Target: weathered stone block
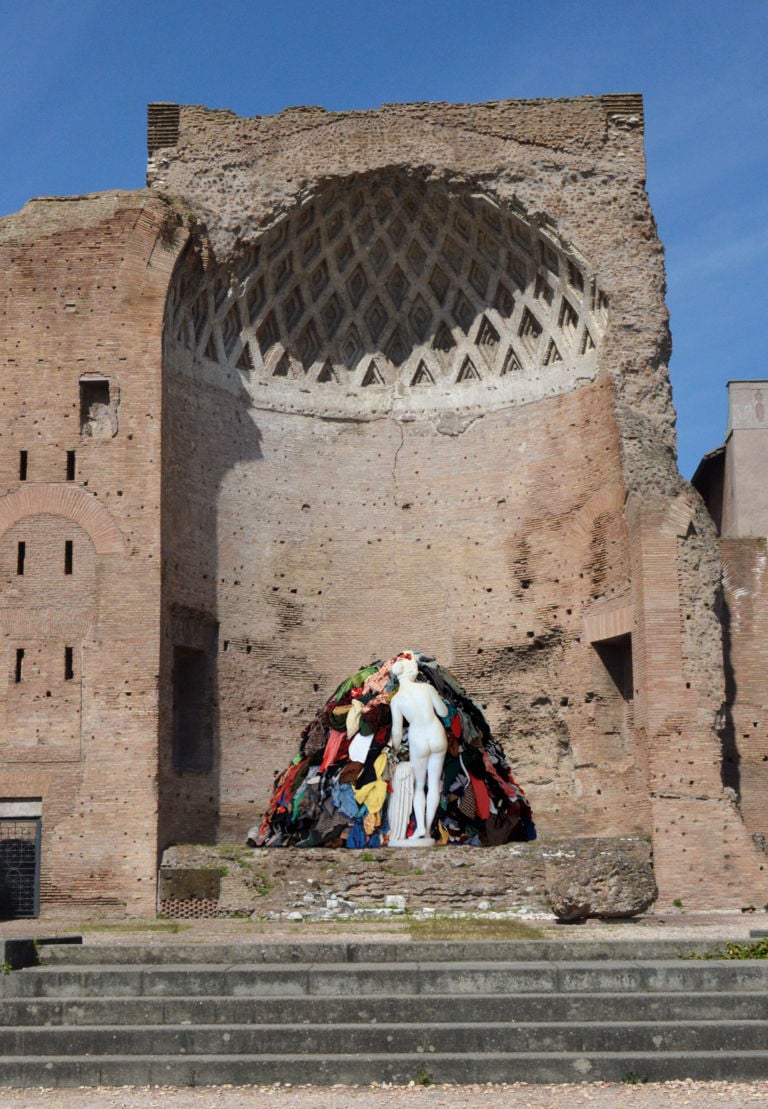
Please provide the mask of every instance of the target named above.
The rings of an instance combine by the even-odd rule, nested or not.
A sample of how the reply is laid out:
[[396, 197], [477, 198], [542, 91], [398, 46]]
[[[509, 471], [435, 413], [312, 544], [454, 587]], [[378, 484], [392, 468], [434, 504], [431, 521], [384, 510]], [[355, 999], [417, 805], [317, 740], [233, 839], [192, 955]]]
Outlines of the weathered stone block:
[[221, 876], [219, 868], [211, 867], [184, 868], [160, 867], [158, 879], [158, 902], [170, 900], [176, 901], [197, 900], [218, 900], [221, 888]]
[[552, 910], [561, 922], [574, 923], [593, 917], [606, 918], [625, 918], [635, 916], [650, 908], [658, 894], [649, 847], [637, 841], [586, 841], [571, 847], [564, 846], [557, 854], [548, 858], [545, 869], [548, 896]]

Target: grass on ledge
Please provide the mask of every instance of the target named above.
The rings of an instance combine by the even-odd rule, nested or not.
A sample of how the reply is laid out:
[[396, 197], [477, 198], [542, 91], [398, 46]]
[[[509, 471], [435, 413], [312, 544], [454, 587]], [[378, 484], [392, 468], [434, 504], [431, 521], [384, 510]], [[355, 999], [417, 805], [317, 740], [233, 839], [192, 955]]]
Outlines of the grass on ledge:
[[106, 922], [92, 922], [82, 925], [79, 930], [83, 932], [110, 932], [121, 933], [144, 932], [154, 932], [176, 934], [190, 927], [186, 922], [168, 919], [160, 919], [153, 921], [139, 920], [135, 921], [114, 923]]
[[544, 935], [539, 929], [515, 919], [480, 919], [469, 917], [454, 918], [436, 917], [432, 919], [416, 919], [409, 921], [409, 929], [412, 940], [504, 940], [509, 941], [542, 939]]

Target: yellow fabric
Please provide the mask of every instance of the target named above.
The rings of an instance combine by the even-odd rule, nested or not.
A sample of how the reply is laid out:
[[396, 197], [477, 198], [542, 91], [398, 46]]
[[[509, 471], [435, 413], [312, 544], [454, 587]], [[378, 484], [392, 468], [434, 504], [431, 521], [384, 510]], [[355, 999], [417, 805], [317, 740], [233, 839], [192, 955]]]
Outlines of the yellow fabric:
[[376, 829], [381, 825], [381, 817], [380, 812], [373, 813], [369, 812], [363, 819], [363, 824], [364, 830], [367, 836], [372, 835]]
[[387, 753], [383, 753], [375, 760], [374, 769], [377, 776], [375, 781], [366, 784], [359, 789], [354, 789], [354, 796], [359, 805], [365, 804], [370, 813], [378, 813], [382, 808], [387, 795], [387, 783], [383, 779], [383, 775], [387, 761]]
[[347, 734], [350, 739], [356, 735], [359, 729], [360, 720], [363, 712], [364, 706], [362, 702], [358, 700], [353, 700], [347, 714], [346, 723]]

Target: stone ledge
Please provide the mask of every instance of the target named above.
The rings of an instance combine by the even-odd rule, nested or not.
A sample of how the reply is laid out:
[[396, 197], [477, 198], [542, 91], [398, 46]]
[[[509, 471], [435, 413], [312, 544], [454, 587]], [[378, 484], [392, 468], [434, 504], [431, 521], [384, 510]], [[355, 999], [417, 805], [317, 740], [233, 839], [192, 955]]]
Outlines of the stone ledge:
[[[556, 874], [584, 856], [622, 856], [652, 872], [650, 843], [638, 837], [616, 837], [504, 845], [491, 848], [445, 847], [362, 851], [288, 848], [284, 849], [252, 848], [236, 845], [180, 845], [165, 850], [159, 874], [159, 910], [170, 916], [214, 915], [217, 900], [219, 916], [248, 916], [254, 919], [316, 919], [395, 915], [404, 911], [439, 913], [482, 910], [527, 916], [545, 913], [551, 908], [548, 889]], [[194, 913], [196, 904], [205, 912]]]

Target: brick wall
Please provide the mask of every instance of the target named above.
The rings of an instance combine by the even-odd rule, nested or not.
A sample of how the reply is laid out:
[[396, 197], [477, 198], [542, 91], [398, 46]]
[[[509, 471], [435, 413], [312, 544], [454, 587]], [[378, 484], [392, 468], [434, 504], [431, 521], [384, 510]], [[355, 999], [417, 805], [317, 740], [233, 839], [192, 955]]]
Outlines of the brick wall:
[[[158, 238], [165, 207], [146, 195], [112, 193], [59, 201], [36, 201], [0, 223], [1, 278], [0, 353], [4, 369], [0, 394], [5, 430], [0, 446], [0, 557], [2, 654], [0, 658], [0, 796], [43, 798], [42, 902], [91, 901], [147, 910], [153, 903], [157, 837], [156, 763], [159, 672], [161, 333], [165, 293], [175, 251]], [[112, 411], [105, 428], [93, 430], [81, 408], [81, 378], [107, 380]], [[24, 543], [23, 573], [19, 573], [19, 544]], [[27, 454], [22, 481], [21, 451]]]
[[[179, 349], [168, 365], [169, 440], [167, 450], [170, 531], [184, 540], [167, 553], [174, 597], [190, 609], [219, 614], [216, 760], [211, 776], [168, 773], [176, 813], [189, 806], [188, 832], [204, 815], [207, 795], [220, 802], [219, 837], [237, 837], [258, 818], [269, 794], [272, 774], [293, 756], [302, 726], [342, 677], [364, 663], [410, 646], [433, 652], [456, 672], [482, 703], [546, 829], [613, 832], [630, 824], [633, 831], [650, 830], [643, 770], [636, 758], [632, 724], [618, 731], [610, 707], [621, 700], [596, 653], [581, 642], [583, 608], [627, 590], [629, 560], [622, 495], [601, 495], [621, 467], [610, 379], [540, 404], [487, 415], [453, 436], [438, 432], [431, 420], [379, 419], [347, 423], [249, 408], [244, 397], [202, 381], [203, 369]], [[205, 459], [187, 456], [184, 443], [205, 441]]]

